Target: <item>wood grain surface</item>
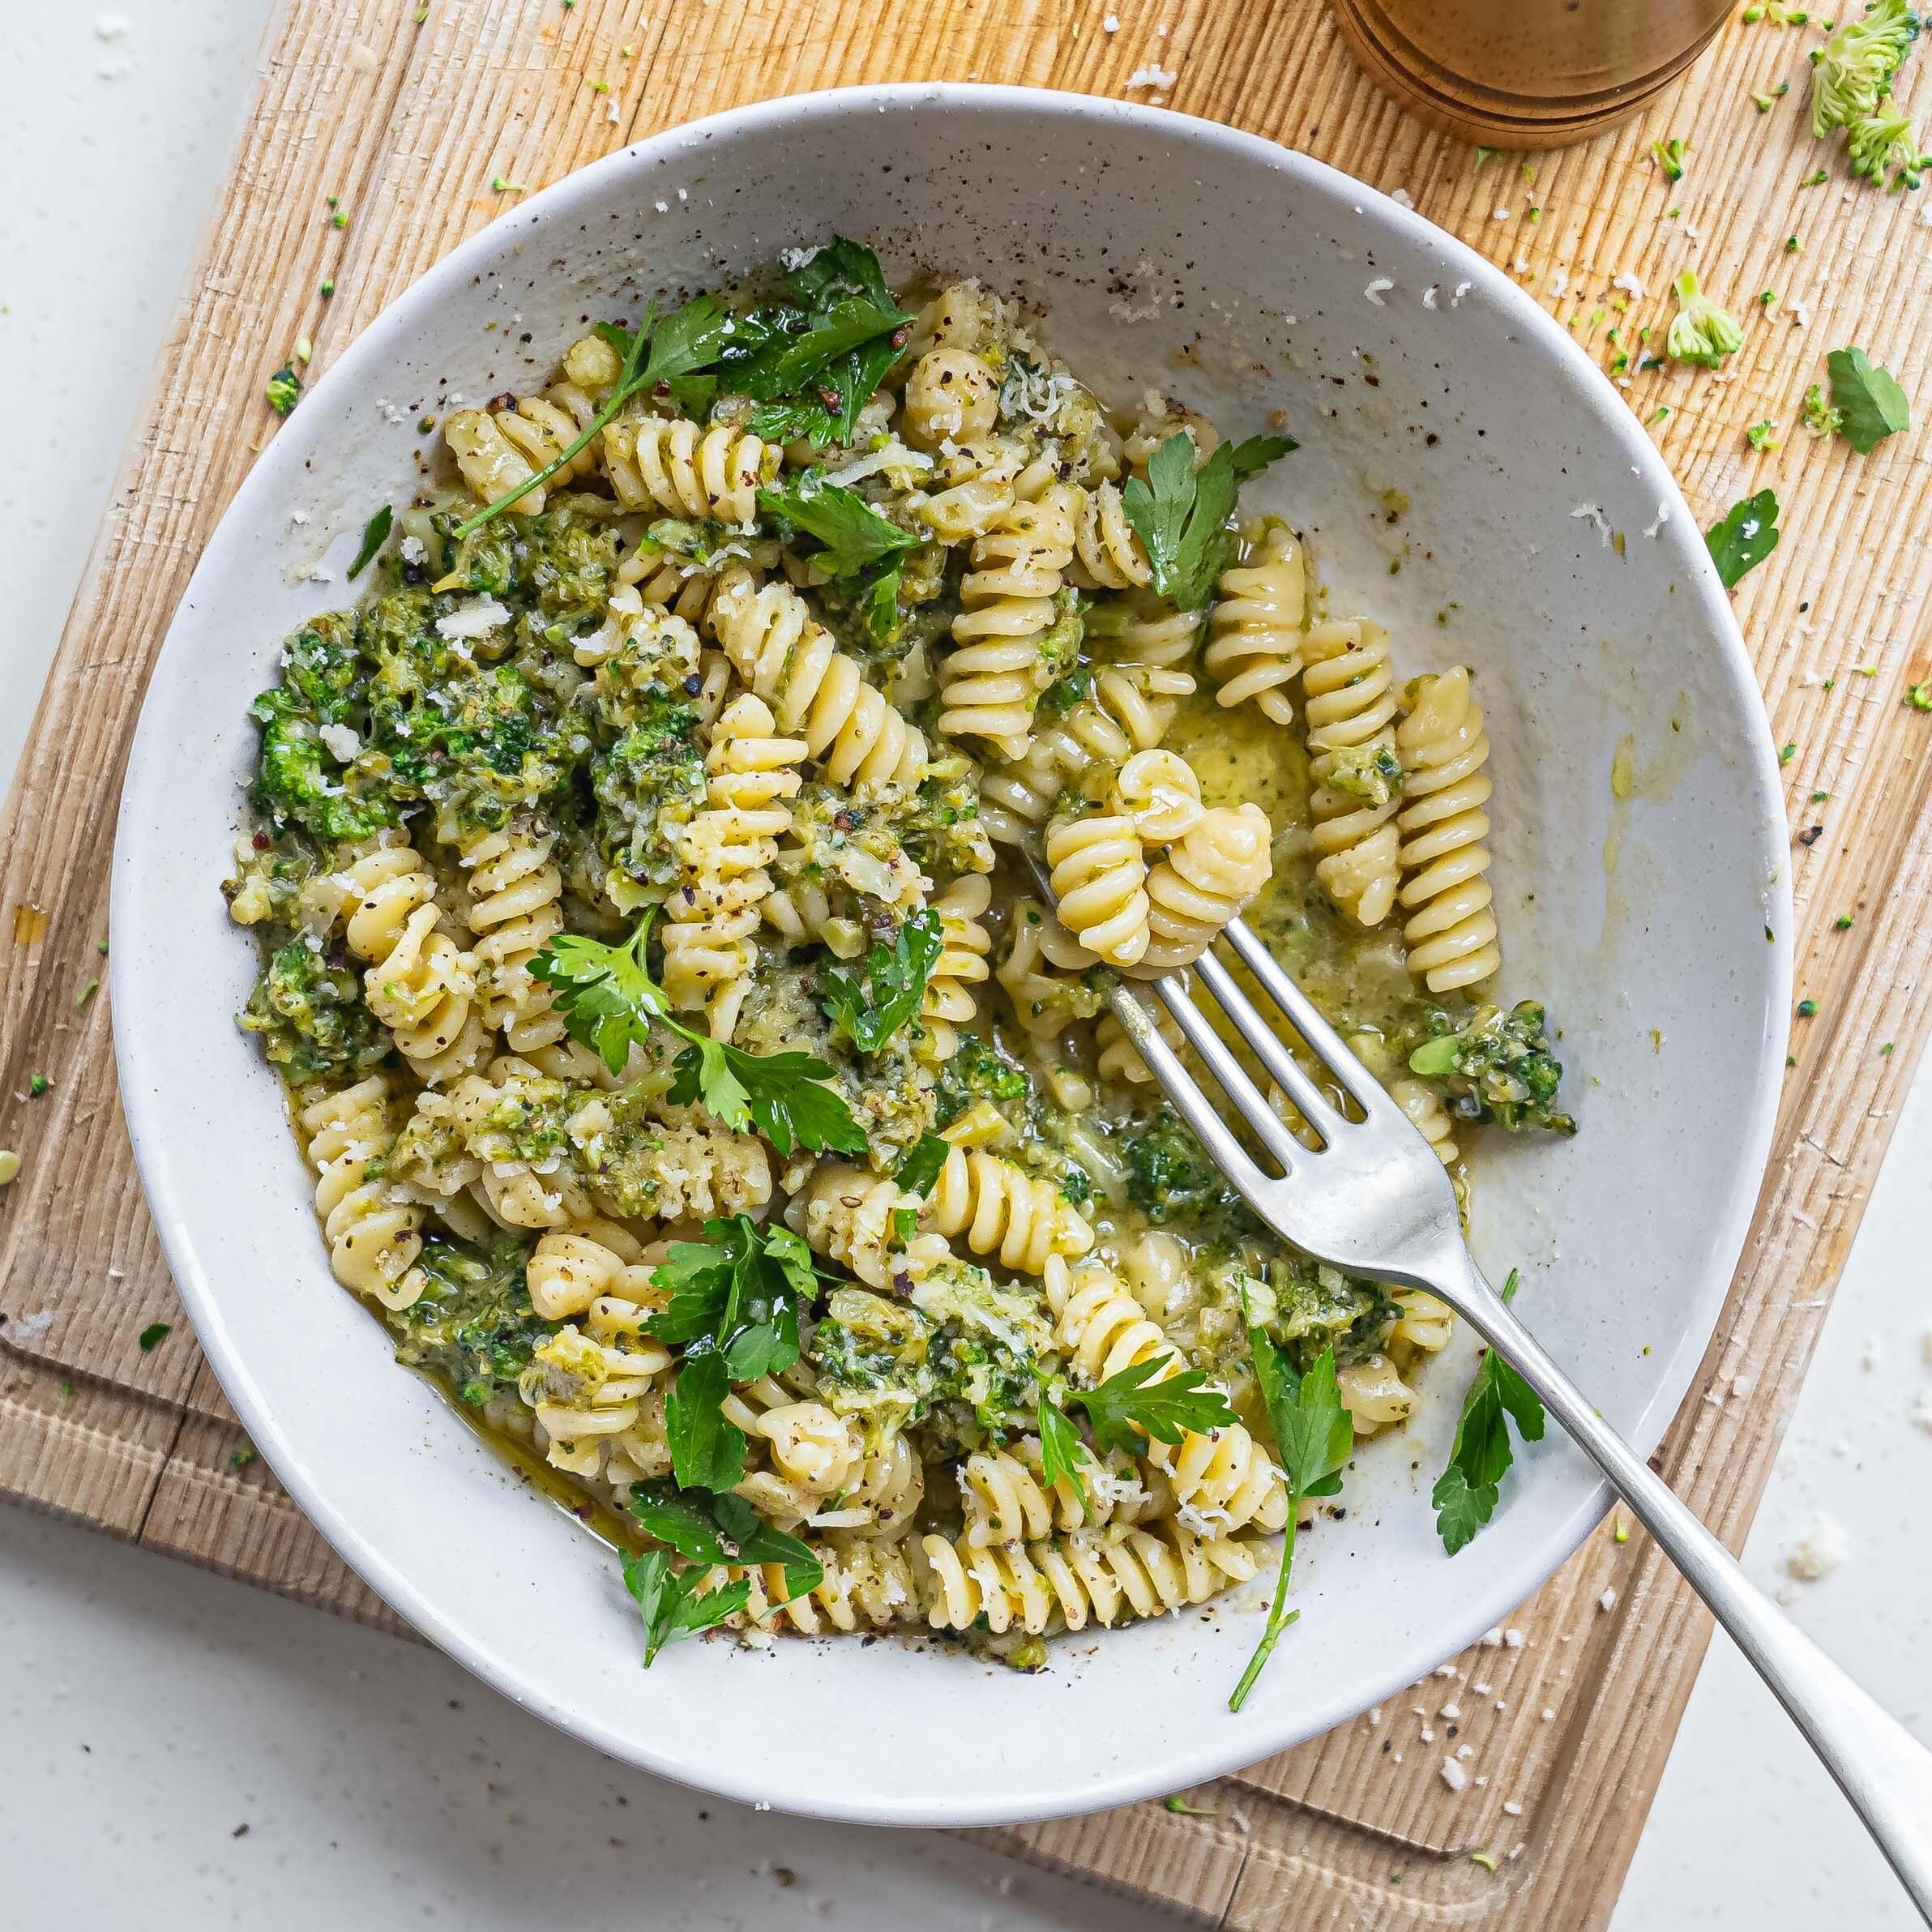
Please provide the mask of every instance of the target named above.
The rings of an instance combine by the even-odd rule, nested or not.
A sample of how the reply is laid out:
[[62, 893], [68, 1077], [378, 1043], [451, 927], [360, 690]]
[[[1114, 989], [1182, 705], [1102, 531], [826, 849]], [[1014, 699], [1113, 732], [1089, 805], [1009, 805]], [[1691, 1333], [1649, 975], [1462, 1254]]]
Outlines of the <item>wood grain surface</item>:
[[[1776, 487], [1785, 541], [1737, 600], [1779, 743], [1788, 744], [1800, 990], [1819, 1009], [1797, 1028], [1771, 1166], [1733, 1296], [1659, 1465], [1721, 1534], [1741, 1542], [1922, 1041], [1932, 897], [1926, 717], [1904, 695], [1928, 674], [1924, 609], [1932, 580], [1922, 438], [1897, 436], [1866, 458], [1802, 433], [1798, 410], [1828, 348], [1857, 341], [1920, 395], [1932, 342], [1916, 324], [1931, 285], [1922, 199], [1852, 187], [1803, 125], [1808, 36], [1737, 21], [1641, 120], [1584, 146], [1537, 157], [1483, 156], [1406, 118], [1368, 87], [1314, 0], [431, 0], [420, 23], [394, 0], [291, 0], [263, 44], [259, 87], [92, 555], [0, 834], [0, 1144], [21, 1152], [22, 1174], [0, 1202], [0, 1489], [348, 1614], [394, 1626], [247, 1452], [176, 1303], [133, 1172], [114, 1083], [104, 960], [109, 864], [122, 765], [148, 671], [200, 548], [274, 425], [262, 383], [303, 336], [320, 370], [421, 271], [506, 206], [492, 177], [537, 187], [627, 142], [716, 109], [804, 88], [895, 79], [1002, 81], [1112, 93], [1218, 118], [1284, 141], [1391, 190], [1514, 272], [1605, 361], [1629, 357], [1628, 394], [1707, 523], [1747, 490]], [[1518, 1614], [1522, 1643], [1481, 1647], [1387, 1710], [1193, 1796], [1209, 1819], [1144, 1806], [984, 1838], [1234, 1927], [1290, 1929], [1440, 1921], [1589, 1929], [1606, 1921], [1708, 1638], [1708, 1619], [1639, 1535], [1621, 1547], [1605, 1532]], [[1669, 277], [1689, 265], [1745, 324], [1746, 346], [1720, 374], [1637, 369], [1668, 324]], [[1451, 1702], [1472, 1783], [1455, 1793], [1439, 1776]], [[1685, 179], [1665, 182], [1646, 151], [1668, 134], [1690, 143]], [[1753, 454], [1742, 430], [1764, 417], [1781, 425], [1782, 448]], [[1761, 116], [1746, 97], [1783, 78], [1793, 92]], [[157, 1319], [175, 1331], [148, 1353], [136, 1337]]]

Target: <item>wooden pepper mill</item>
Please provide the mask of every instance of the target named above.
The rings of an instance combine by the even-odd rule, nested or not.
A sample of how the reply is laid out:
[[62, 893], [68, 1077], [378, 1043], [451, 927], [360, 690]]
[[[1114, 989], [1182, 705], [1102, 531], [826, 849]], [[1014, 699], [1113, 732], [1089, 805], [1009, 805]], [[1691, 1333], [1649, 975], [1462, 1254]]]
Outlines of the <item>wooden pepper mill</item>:
[[1366, 71], [1383, 91], [1436, 126], [1469, 141], [1512, 150], [1549, 147], [1583, 139], [1626, 118], [1648, 102], [1703, 52], [1732, 10], [1732, 0], [1334, 0], [1338, 25]]

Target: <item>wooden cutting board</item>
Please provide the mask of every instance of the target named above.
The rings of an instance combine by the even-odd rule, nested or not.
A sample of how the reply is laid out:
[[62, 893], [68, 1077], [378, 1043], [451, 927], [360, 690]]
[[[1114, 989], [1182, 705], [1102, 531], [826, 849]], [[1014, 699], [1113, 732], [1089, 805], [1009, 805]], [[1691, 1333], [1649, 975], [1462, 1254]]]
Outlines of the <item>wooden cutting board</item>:
[[[1053, 86], [1152, 100], [1282, 139], [1391, 190], [1515, 272], [1609, 364], [1614, 325], [1633, 367], [1661, 340], [1669, 276], [1689, 263], [1746, 323], [1746, 347], [1721, 375], [1641, 372], [1631, 391], [1706, 522], [1748, 489], [1777, 488], [1786, 540], [1738, 598], [1779, 742], [1788, 745], [1801, 990], [1819, 1009], [1799, 1024], [1767, 1179], [1730, 1303], [1658, 1464], [1711, 1524], [1741, 1543], [1923, 1039], [1932, 904], [1926, 717], [1904, 695], [1928, 674], [1921, 624], [1932, 576], [1922, 434], [1896, 437], [1866, 458], [1798, 429], [1799, 403], [1828, 348], [1857, 342], [1926, 402], [1925, 201], [1850, 187], [1802, 126], [1808, 35], [1739, 21], [1641, 122], [1532, 165], [1460, 147], [1400, 117], [1354, 71], [1321, 6], [1223, 0], [293, 0], [267, 33], [254, 104], [92, 554], [0, 833], [0, 1142], [24, 1159], [0, 1209], [0, 1490], [348, 1615], [398, 1627], [311, 1530], [241, 1438], [175, 1300], [134, 1175], [115, 1086], [101, 955], [118, 781], [147, 673], [200, 549], [275, 424], [263, 382], [305, 336], [320, 371], [388, 301], [506, 204], [492, 177], [538, 186], [623, 143], [716, 109], [812, 87], [934, 77]], [[1204, 1819], [1150, 1805], [981, 1838], [1229, 1926], [1302, 1931], [1354, 1924], [1591, 1928], [1606, 1922], [1708, 1638], [1706, 1617], [1639, 1536], [1619, 1545], [1607, 1527], [1489, 1643], [1380, 1713], [1190, 1796]], [[1646, 150], [1670, 134], [1690, 143], [1685, 178], [1666, 184]], [[1777, 418], [1783, 449], [1747, 451], [1745, 425]], [[1784, 77], [1793, 92], [1761, 116], [1746, 98]], [[1441, 1764], [1467, 1745], [1464, 1789], [1451, 1791]]]

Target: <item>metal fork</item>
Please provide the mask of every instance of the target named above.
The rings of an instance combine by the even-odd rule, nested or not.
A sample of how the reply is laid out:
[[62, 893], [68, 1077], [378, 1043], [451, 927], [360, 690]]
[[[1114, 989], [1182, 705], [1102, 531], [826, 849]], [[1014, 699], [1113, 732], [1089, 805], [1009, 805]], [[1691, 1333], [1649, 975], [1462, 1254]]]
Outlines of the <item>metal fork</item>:
[[1290, 1052], [1211, 949], [1195, 963], [1194, 974], [1323, 1143], [1311, 1151], [1290, 1131], [1182, 985], [1170, 977], [1147, 982], [1280, 1173], [1258, 1164], [1157, 1030], [1153, 1017], [1127, 985], [1117, 987], [1111, 1002], [1122, 1025], [1178, 1113], [1255, 1213], [1277, 1233], [1317, 1259], [1383, 1282], [1430, 1291], [1454, 1310], [1529, 1383], [1549, 1413], [1587, 1452], [1758, 1670], [1842, 1788], [1930, 1926], [1932, 1923], [1932, 1755], [1753, 1585], [1723, 1545], [1605, 1420], [1486, 1281], [1464, 1243], [1452, 1183], [1429, 1143], [1242, 920], [1234, 920], [1223, 936], [1302, 1041], [1363, 1114], [1357, 1122], [1340, 1110]]

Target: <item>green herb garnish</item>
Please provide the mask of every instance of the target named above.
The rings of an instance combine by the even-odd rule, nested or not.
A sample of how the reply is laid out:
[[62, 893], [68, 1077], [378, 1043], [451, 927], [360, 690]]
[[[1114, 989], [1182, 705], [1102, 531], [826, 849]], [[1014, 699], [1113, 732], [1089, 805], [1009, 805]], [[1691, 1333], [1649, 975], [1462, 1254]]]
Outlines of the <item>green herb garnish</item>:
[[776, 1563], [784, 1571], [788, 1601], [816, 1588], [823, 1579], [823, 1566], [806, 1544], [767, 1524], [749, 1502], [733, 1494], [676, 1489], [659, 1481], [634, 1485], [629, 1502], [630, 1511], [652, 1537], [671, 1547], [689, 1562], [749, 1567]]
[[705, 1571], [697, 1570], [675, 1571], [668, 1551], [656, 1549], [622, 1558], [625, 1585], [638, 1605], [645, 1633], [643, 1665], [648, 1668], [667, 1644], [714, 1627], [747, 1608], [751, 1584], [748, 1576], [708, 1591], [702, 1587]]
[[1730, 589], [1776, 549], [1780, 533], [1776, 524], [1779, 508], [1774, 491], [1767, 488], [1735, 503], [1720, 522], [1706, 533], [1707, 545], [1725, 587]]
[[[1447, 1466], [1431, 1491], [1438, 1530], [1448, 1555], [1458, 1554], [1491, 1519], [1498, 1500], [1500, 1482], [1514, 1461], [1508, 1424], [1511, 1420], [1525, 1443], [1541, 1440], [1546, 1422], [1541, 1402], [1522, 1377], [1493, 1348], [1486, 1352], [1467, 1393]], [[1501, 1293], [1505, 1306], [1512, 1299], [1520, 1281], [1519, 1271], [1512, 1270]]]
[[622, 1074], [632, 1043], [647, 1042], [654, 1020], [689, 1043], [673, 1063], [676, 1080], [668, 1097], [674, 1106], [701, 1101], [721, 1124], [739, 1133], [754, 1126], [784, 1156], [800, 1148], [862, 1153], [869, 1143], [839, 1092], [823, 1084], [835, 1071], [828, 1063], [801, 1051], [760, 1057], [697, 1032], [673, 1017], [662, 990], [650, 978], [644, 951], [652, 913], [648, 910], [628, 941], [612, 945], [571, 934], [561, 934], [530, 961], [532, 975], [557, 989], [556, 1002], [572, 1038], [596, 1051], [613, 1075]]
[[824, 1010], [836, 1031], [842, 1031], [862, 1053], [874, 1054], [920, 1011], [929, 977], [943, 947], [943, 934], [939, 914], [929, 909], [907, 919], [891, 943], [874, 942], [863, 968], [857, 972], [837, 964], [827, 965], [821, 972]]
[[731, 318], [716, 297], [706, 293], [659, 320], [652, 302], [635, 335], [609, 322], [595, 324], [595, 332], [621, 357], [621, 373], [608, 398], [581, 433], [554, 460], [459, 525], [455, 533], [459, 540], [467, 537], [562, 470], [603, 431], [632, 395], [644, 391], [664, 394], [688, 409], [707, 405], [716, 387], [716, 377], [699, 373], [716, 360]]
[[927, 1132], [904, 1156], [892, 1174], [895, 1184], [906, 1192], [923, 1198], [929, 1195], [951, 1152], [951, 1144], [938, 1134]]
[[1859, 454], [1869, 453], [1880, 441], [1910, 426], [1908, 400], [1895, 378], [1885, 370], [1873, 365], [1863, 350], [1856, 347], [1831, 351], [1826, 358], [1837, 431]]
[[1149, 460], [1146, 478], [1131, 478], [1122, 490], [1122, 507], [1147, 552], [1155, 589], [1186, 610], [1205, 607], [1230, 554], [1230, 540], [1225, 525], [1233, 510], [1240, 483], [1299, 446], [1284, 436], [1255, 436], [1237, 446], [1222, 443], [1197, 472], [1192, 439], [1178, 431], [1165, 440]]
[[385, 503], [369, 520], [365, 528], [360, 548], [347, 573], [348, 579], [352, 581], [359, 575], [379, 552], [390, 535], [393, 520], [391, 507]]
[[138, 1336], [138, 1346], [143, 1353], [151, 1352], [172, 1330], [172, 1323], [157, 1321], [148, 1324]]
[[1327, 1349], [1306, 1375], [1300, 1375], [1261, 1326], [1251, 1323], [1248, 1328], [1257, 1383], [1263, 1395], [1289, 1497], [1276, 1587], [1263, 1635], [1229, 1702], [1229, 1711], [1238, 1712], [1268, 1661], [1282, 1631], [1299, 1616], [1286, 1606], [1301, 1506], [1305, 1499], [1335, 1494], [1353, 1445], [1353, 1423], [1337, 1390], [1333, 1348]]
[[921, 539], [889, 521], [853, 490], [823, 481], [816, 472], [760, 488], [757, 494], [761, 507], [818, 539], [826, 548], [812, 558], [835, 577], [848, 577], [898, 552], [917, 548]]

